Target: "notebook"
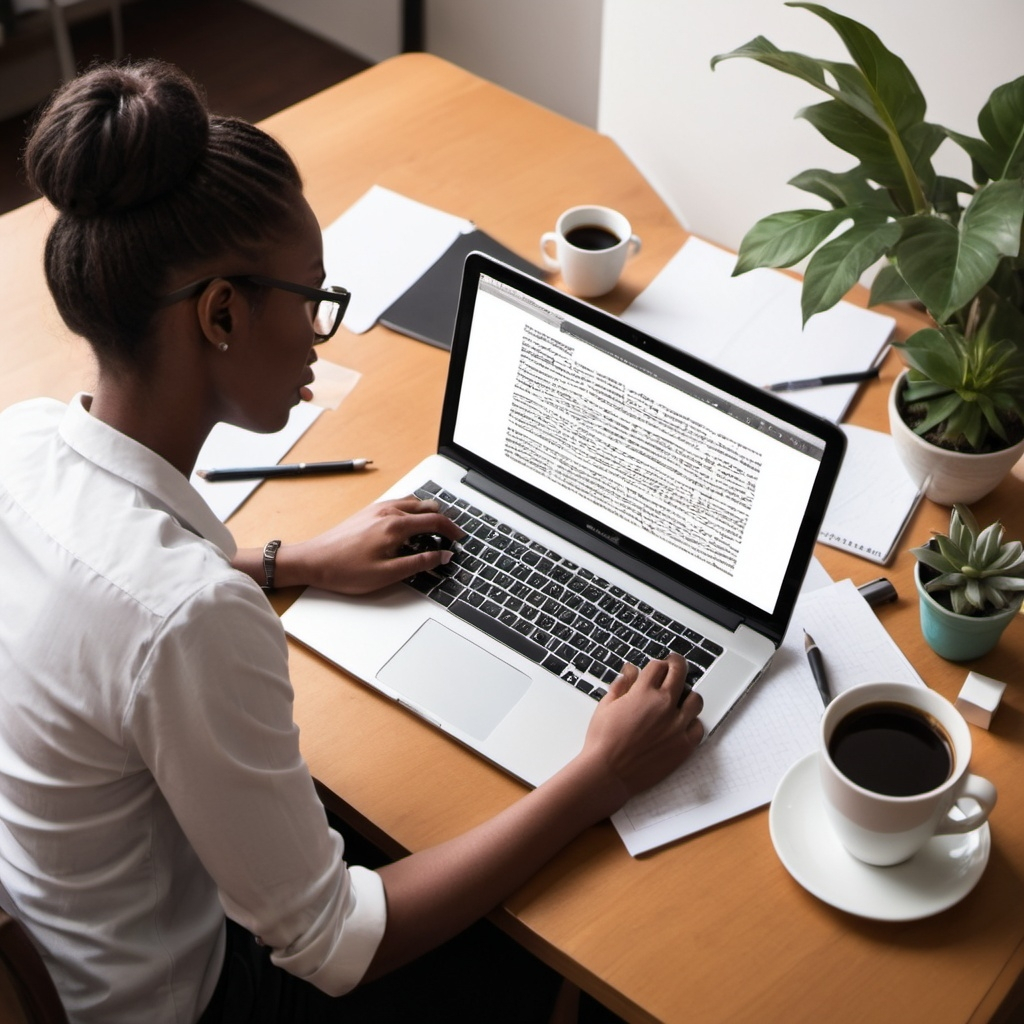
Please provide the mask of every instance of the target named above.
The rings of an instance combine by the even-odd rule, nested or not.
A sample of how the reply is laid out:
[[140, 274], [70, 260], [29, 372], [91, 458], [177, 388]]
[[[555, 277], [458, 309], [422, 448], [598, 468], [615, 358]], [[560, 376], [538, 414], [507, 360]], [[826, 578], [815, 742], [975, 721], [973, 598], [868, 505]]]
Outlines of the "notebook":
[[648, 336], [618, 319], [477, 252], [465, 262], [437, 450], [383, 496], [419, 493], [437, 499], [468, 533], [448, 566], [358, 599], [308, 589], [282, 617], [288, 634], [513, 775], [534, 786], [551, 776], [580, 750], [590, 718], [623, 660], [641, 664], [672, 649], [684, 655], [705, 705], [701, 715], [707, 736], [726, 722], [729, 711], [766, 670], [785, 633], [842, 458], [845, 440], [838, 427]]
[[447, 250], [409, 289], [381, 314], [380, 322], [391, 329], [438, 347], [449, 348], [454, 333], [463, 265], [468, 254], [473, 251], [479, 251], [535, 277], [543, 278], [545, 272], [507, 248], [480, 229], [474, 229], [458, 236]]

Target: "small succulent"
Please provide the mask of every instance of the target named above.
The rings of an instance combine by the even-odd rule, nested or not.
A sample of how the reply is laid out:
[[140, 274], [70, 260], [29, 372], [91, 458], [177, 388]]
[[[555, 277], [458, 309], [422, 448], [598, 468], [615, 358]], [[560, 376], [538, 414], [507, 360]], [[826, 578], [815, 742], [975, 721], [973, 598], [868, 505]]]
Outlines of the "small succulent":
[[1019, 541], [1003, 543], [1004, 528], [998, 520], [982, 530], [968, 507], [958, 503], [953, 506], [948, 536], [934, 532], [932, 544], [912, 549], [911, 553], [923, 564], [940, 574], [923, 585], [928, 592], [944, 591], [948, 593], [952, 609], [956, 613], [976, 616], [987, 615], [1011, 607], [1019, 609], [1024, 598], [1024, 545]]

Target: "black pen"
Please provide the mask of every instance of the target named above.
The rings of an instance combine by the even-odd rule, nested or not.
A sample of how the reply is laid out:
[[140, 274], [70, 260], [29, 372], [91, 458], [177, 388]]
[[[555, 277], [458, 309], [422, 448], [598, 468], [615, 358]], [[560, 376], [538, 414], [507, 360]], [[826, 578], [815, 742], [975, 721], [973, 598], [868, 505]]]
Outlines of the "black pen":
[[197, 470], [196, 475], [209, 482], [267, 478], [295, 477], [326, 474], [345, 473], [362, 470], [373, 461], [363, 458], [358, 458], [349, 460], [325, 462], [276, 465], [271, 466]]
[[867, 370], [851, 372], [806, 379], [781, 382], [767, 385], [767, 389], [774, 392], [782, 392], [800, 390], [832, 385], [860, 382], [876, 378], [879, 374], [879, 366]]
[[805, 649], [809, 664], [824, 705], [828, 705], [831, 699], [827, 677], [821, 653], [814, 640], [805, 630]]

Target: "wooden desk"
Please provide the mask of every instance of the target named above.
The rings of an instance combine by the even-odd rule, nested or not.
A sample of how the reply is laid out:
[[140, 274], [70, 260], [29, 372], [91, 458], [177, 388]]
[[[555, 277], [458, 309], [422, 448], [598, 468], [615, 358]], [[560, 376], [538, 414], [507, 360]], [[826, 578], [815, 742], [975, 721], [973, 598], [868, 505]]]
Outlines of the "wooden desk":
[[[979, 1022], [990, 1018], [1024, 965], [1024, 722], [1024, 623], [1016, 621], [996, 651], [972, 667], [1011, 683], [991, 733], [974, 729], [975, 765], [999, 786], [990, 865], [975, 891], [956, 907], [923, 922], [886, 925], [849, 916], [816, 900], [791, 879], [773, 853], [763, 810], [641, 859], [630, 859], [609, 824], [584, 834], [494, 915], [515, 937], [627, 1018], [640, 1021]], [[431, 57], [410, 54], [378, 66], [265, 122], [299, 161], [313, 208], [326, 226], [375, 182], [470, 219], [527, 257], [562, 209], [580, 202], [604, 203], [626, 211], [645, 246], [604, 306], [617, 313], [648, 283], [687, 237], [648, 185], [611, 141]], [[304, 752], [333, 805], [393, 849], [418, 850], [484, 819], [521, 795], [518, 784], [294, 644], [292, 666]], [[292, 452], [303, 461], [366, 454], [378, 471], [355, 477], [265, 482], [231, 523], [242, 545], [317, 531], [372, 499], [435, 446], [446, 354], [378, 327], [357, 338], [342, 330], [322, 354], [362, 372], [362, 382], [337, 411], [326, 413]], [[0, 311], [5, 369], [0, 385], [0, 406], [37, 393], [66, 398], [89, 383], [90, 360], [56, 321], [37, 262], [50, 212], [35, 203], [0, 219]], [[883, 622], [932, 688], [953, 699], [967, 670], [934, 657], [920, 637], [910, 555], [902, 554], [888, 571], [902, 600], [879, 611]], [[1001, 514], [1012, 535], [1024, 536], [1024, 481], [1011, 477], [976, 508], [982, 519]], [[849, 419], [884, 430], [886, 395], [898, 368], [890, 357], [880, 380], [865, 387]], [[861, 583], [880, 573], [873, 564], [822, 546], [817, 553], [833, 577]], [[906, 535], [906, 547], [947, 522], [948, 511], [925, 502]], [[914, 317], [900, 313], [900, 331], [913, 330]], [[295, 595], [278, 595], [280, 609]]]

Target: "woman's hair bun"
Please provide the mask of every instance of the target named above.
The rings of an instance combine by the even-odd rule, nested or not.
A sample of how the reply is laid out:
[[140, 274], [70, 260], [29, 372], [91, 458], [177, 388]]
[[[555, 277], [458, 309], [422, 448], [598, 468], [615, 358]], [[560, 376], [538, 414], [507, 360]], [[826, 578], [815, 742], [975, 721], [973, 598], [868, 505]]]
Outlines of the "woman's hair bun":
[[195, 84], [177, 68], [155, 60], [130, 64], [97, 66], [72, 80], [57, 91], [30, 134], [24, 157], [28, 181], [62, 212], [85, 217], [128, 210], [151, 203], [175, 189], [186, 178], [206, 151], [209, 133], [209, 113]]

